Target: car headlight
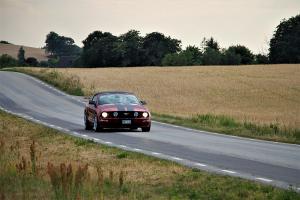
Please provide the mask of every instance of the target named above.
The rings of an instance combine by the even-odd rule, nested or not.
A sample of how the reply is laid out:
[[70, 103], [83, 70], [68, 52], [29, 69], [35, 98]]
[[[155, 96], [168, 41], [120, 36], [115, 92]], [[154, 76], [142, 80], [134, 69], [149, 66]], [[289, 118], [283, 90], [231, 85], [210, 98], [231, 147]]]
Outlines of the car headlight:
[[118, 112], [113, 112], [113, 116], [116, 117], [118, 116]]
[[144, 118], [147, 118], [148, 117], [148, 113], [147, 112], [143, 112], [143, 114], [142, 114]]
[[138, 112], [134, 112], [134, 117], [138, 117]]
[[108, 114], [107, 112], [102, 112], [102, 114], [101, 114], [103, 118], [105, 118], [109, 115]]

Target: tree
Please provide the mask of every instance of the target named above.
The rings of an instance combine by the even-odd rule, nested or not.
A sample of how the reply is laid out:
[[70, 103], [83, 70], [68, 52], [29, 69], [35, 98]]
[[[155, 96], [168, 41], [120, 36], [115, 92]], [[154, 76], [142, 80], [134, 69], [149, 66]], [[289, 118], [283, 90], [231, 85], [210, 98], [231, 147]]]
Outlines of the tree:
[[219, 51], [220, 49], [220, 47], [217, 41], [212, 37], [208, 38], [210, 39], [203, 38], [202, 43], [203, 50], [205, 51], [206, 48], [208, 48], [212, 49], [216, 51]]
[[260, 54], [256, 54], [258, 55], [255, 55], [254, 63], [257, 64], [268, 64], [269, 63], [269, 59], [267, 55]]
[[82, 60], [84, 64], [90, 67], [116, 66], [120, 66], [121, 64], [121, 59], [122, 55], [120, 49], [120, 45], [118, 37], [115, 36], [108, 32], [106, 32], [96, 31], [92, 33], [83, 41], [84, 47], [83, 46]]
[[252, 64], [254, 61], [254, 56], [250, 50], [246, 47], [242, 45], [237, 45], [235, 46], [230, 46], [228, 49], [228, 51], [233, 52], [235, 54], [239, 55], [241, 58], [241, 64]]
[[37, 66], [39, 64], [36, 58], [34, 57], [28, 57], [28, 59], [27, 57], [25, 61], [27, 65], [32, 66]]
[[140, 34], [139, 31], [133, 30], [131, 30], [126, 33], [121, 35], [119, 38], [120, 42], [120, 46], [119, 47], [122, 55], [122, 66], [136, 66], [140, 65], [141, 61], [142, 51], [141, 52], [142, 41], [142, 37], [138, 34]]
[[79, 55], [81, 52], [81, 48], [74, 44], [74, 40], [71, 38], [63, 36], [61, 36], [54, 32], [50, 32], [46, 37], [46, 42], [45, 40], [46, 46], [43, 48], [45, 48], [47, 52], [51, 54], [53, 56], [64, 56]]
[[12, 44], [7, 41], [2, 40], [1, 39], [0, 44]]
[[241, 60], [242, 60], [240, 55], [235, 53], [235, 52], [229, 49], [227, 49], [223, 52], [222, 63], [222, 64], [227, 65], [237, 65], [241, 64]]
[[18, 55], [18, 62], [20, 66], [21, 64], [21, 66], [25, 64], [25, 51], [22, 46], [19, 48]]
[[147, 34], [143, 40], [142, 46], [143, 56], [143, 65], [155, 66], [162, 64], [162, 60], [166, 54], [176, 53], [181, 50], [180, 43], [181, 45], [181, 41], [164, 36], [162, 33], [154, 32]]
[[7, 54], [4, 54], [0, 56], [0, 68], [4, 67], [8, 67], [17, 66], [18, 64], [18, 63], [16, 59], [12, 57]]
[[217, 65], [221, 64], [221, 61], [222, 57], [220, 51], [217, 50], [209, 47], [207, 47], [204, 52], [203, 54], [202, 61], [203, 65]]
[[289, 18], [291, 19], [281, 21], [279, 25], [277, 26], [274, 34], [270, 41], [269, 56], [270, 62], [273, 63], [300, 63], [300, 15], [298, 15], [294, 17]]

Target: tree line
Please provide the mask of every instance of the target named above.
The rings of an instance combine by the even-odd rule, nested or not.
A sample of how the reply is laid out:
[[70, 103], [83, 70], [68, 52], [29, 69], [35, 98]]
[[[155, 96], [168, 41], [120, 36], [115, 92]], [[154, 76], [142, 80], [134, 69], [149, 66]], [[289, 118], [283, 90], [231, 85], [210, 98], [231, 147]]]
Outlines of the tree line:
[[[221, 48], [218, 42], [212, 37], [208, 38], [204, 38], [199, 47], [195, 46], [188, 46], [184, 49], [181, 48], [181, 41], [177, 39], [166, 36], [162, 33], [156, 32], [149, 33], [142, 37], [139, 31], [135, 30], [131, 30], [126, 33], [116, 36], [109, 32], [95, 31], [87, 36], [82, 42], [84, 46], [81, 48], [77, 46], [72, 38], [59, 35], [54, 32], [50, 32], [46, 37], [44, 49], [50, 54], [50, 58], [48, 62], [40, 63], [44, 66], [59, 66], [59, 61], [66, 60], [71, 60], [70, 67], [110, 67], [147, 66], [180, 66], [203, 65], [229, 65], [252, 64], [285, 63], [300, 63], [300, 14], [287, 20], [282, 20], [275, 30], [273, 36], [270, 41], [269, 53], [265, 55], [263, 54], [254, 54], [245, 45], [234, 45], [227, 48]], [[0, 66], [3, 59], [0, 56]], [[18, 64], [22, 63], [19, 59]]]

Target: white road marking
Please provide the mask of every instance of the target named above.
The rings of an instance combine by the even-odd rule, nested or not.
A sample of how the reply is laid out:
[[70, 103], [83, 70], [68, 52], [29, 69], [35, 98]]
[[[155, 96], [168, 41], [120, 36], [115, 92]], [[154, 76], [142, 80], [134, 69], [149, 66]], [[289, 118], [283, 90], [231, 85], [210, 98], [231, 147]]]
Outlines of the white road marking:
[[136, 151], [143, 151], [141, 149], [135, 148], [133, 149]]
[[97, 138], [93, 138], [94, 140], [99, 141], [101, 140]]
[[175, 160], [182, 161], [184, 159], [177, 157], [170, 157]]
[[207, 166], [207, 165], [200, 163], [195, 163], [195, 165], [203, 167]]
[[221, 170], [221, 171], [231, 174], [235, 174], [236, 172], [235, 171], [227, 170]]
[[76, 132], [72, 132], [73, 134], [78, 135], [80, 134]]
[[269, 179], [259, 177], [255, 179], [260, 180], [266, 182], [273, 182], [271, 181], [273, 180]]
[[155, 152], [150, 152], [154, 155], [161, 155], [161, 153]]
[[123, 148], [127, 148], [127, 146], [123, 145], [118, 145]]
[[112, 144], [112, 142], [107, 141], [103, 143], [109, 144]]
[[81, 136], [85, 137], [89, 137], [87, 135], [84, 134]]

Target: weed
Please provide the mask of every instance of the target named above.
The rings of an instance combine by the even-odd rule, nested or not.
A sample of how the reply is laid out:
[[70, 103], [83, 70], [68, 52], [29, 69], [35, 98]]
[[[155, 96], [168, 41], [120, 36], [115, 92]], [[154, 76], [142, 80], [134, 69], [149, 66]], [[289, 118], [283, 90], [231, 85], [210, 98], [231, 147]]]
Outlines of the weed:
[[30, 155], [32, 167], [32, 174], [36, 175], [36, 163], [37, 159], [36, 154], [36, 150], [35, 141], [33, 140], [31, 145], [30, 146]]
[[120, 188], [123, 186], [124, 182], [124, 173], [122, 170], [119, 175], [119, 184]]
[[124, 152], [122, 152], [118, 154], [115, 156], [119, 159], [122, 159], [128, 157], [128, 153]]

